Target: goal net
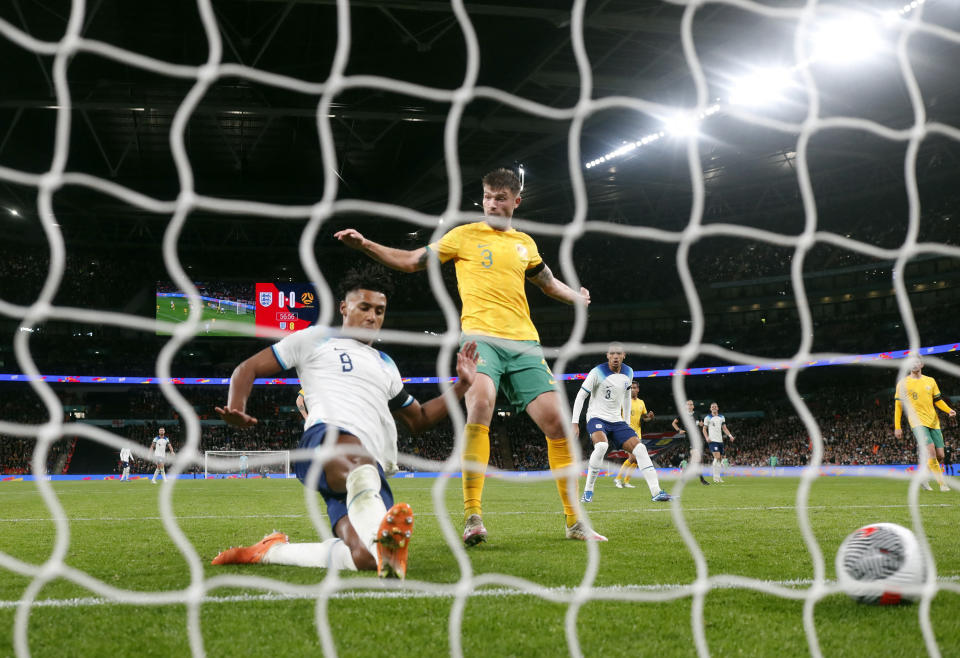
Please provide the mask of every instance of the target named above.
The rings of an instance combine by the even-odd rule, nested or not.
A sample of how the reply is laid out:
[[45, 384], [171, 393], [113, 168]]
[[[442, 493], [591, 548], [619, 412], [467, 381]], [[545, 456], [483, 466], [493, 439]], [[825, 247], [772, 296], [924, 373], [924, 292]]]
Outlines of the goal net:
[[224, 451], [208, 450], [204, 452], [204, 477], [245, 476], [254, 475], [264, 477], [281, 476], [290, 477], [290, 450], [272, 450]]
[[[924, 146], [960, 142], [954, 82], [930, 92], [931, 66], [953, 81], [960, 35], [948, 0], [893, 3], [757, 2], [750, 0], [573, 3], [568, 11], [546, 3], [383, 3], [374, 17], [423, 54], [447, 34], [463, 46], [426, 85], [418, 67], [399, 67], [390, 77], [364, 73], [369, 61], [389, 58], [381, 43], [367, 44], [356, 16], [370, 4], [338, 0], [325, 21], [298, 22], [305, 43], [327, 42], [334, 50], [330, 69], [317, 79], [300, 75], [302, 60], [282, 74], [256, 67], [268, 44], [245, 60], [239, 54], [251, 37], [272, 40], [279, 28], [260, 25], [242, 36], [224, 14], [229, 3], [198, 0], [188, 19], [199, 24], [206, 50], [199, 64], [156, 56], [149, 41], [127, 47], [83, 35], [103, 3], [60, 3], [61, 29], [37, 36], [19, 11], [0, 12], [2, 45], [50, 66], [32, 87], [52, 89], [56, 101], [30, 102], [29, 108], [56, 112], [48, 134], [54, 156], [37, 169], [0, 159], [0, 181], [36, 199], [36, 222], [49, 248], [49, 269], [36, 299], [14, 304], [0, 288], [0, 314], [19, 323], [9, 353], [50, 419], [39, 425], [0, 419], [0, 434], [34, 440], [31, 468], [40, 475], [52, 446], [65, 436], [79, 436], [116, 449], [133, 444], [122, 435], [91, 424], [64, 423], [61, 401], [33, 348], [34, 333], [56, 323], [93, 324], [172, 336], [156, 356], [156, 382], [181, 419], [184, 439], [156, 501], [162, 528], [179, 553], [183, 576], [167, 589], [126, 587], [130, 572], [108, 577], [96, 566], [78, 570], [71, 548], [85, 532], [64, 513], [64, 491], [38, 476], [44, 535], [56, 534], [49, 554], [17, 557], [0, 541], [0, 569], [19, 579], [0, 606], [17, 657], [41, 651], [43, 627], [71, 628], [74, 616], [55, 617], [58, 607], [90, 604], [114, 610], [119, 627], [133, 606], [172, 607], [194, 656], [229, 652], [233, 638], [212, 639], [228, 616], [211, 611], [211, 604], [267, 606], [272, 624], [299, 598], [313, 603], [313, 610], [297, 619], [327, 656], [344, 643], [381, 635], [387, 618], [434, 623], [438, 609], [449, 617], [410, 642], [439, 642], [453, 656], [479, 652], [466, 636], [503, 641], [502, 653], [547, 653], [533, 638], [551, 633], [571, 656], [588, 654], [612, 628], [595, 610], [615, 605], [625, 628], [670, 613], [683, 622], [668, 630], [652, 625], [604, 654], [650, 639], [665, 655], [743, 652], [769, 630], [803, 627], [798, 653], [872, 655], [884, 638], [854, 646], [843, 639], [861, 627], [886, 628], [892, 620], [859, 610], [820, 614], [841, 590], [832, 576], [832, 555], [844, 534], [816, 522], [837, 501], [816, 499], [825, 457], [838, 439], [811, 411], [797, 381], [816, 366], [847, 362], [890, 375], [888, 384], [908, 373], [905, 358], [861, 359], [856, 338], [872, 322], [870, 300], [844, 337], [850, 349], [816, 342], [824, 321], [810, 300], [858, 294], [859, 279], [834, 290], [808, 290], [819, 249], [841, 253], [860, 264], [886, 262], [884, 294], [898, 310], [897, 339], [884, 349], [927, 355], [913, 304], [920, 291], [906, 273], [918, 257], [960, 258], [955, 236], [935, 240], [925, 228], [921, 165], [951, 161]], [[670, 362], [663, 405], [682, 411], [701, 369], [735, 390], [739, 369], [781, 371], [781, 393], [804, 432], [809, 458], [783, 511], [781, 534], [800, 546], [796, 562], [772, 566], [798, 576], [779, 579], [749, 568], [776, 549], [748, 536], [712, 544], [723, 529], [686, 502], [696, 487], [696, 468], [677, 480], [672, 503], [656, 510], [577, 508], [595, 527], [610, 526], [610, 545], [562, 543], [559, 536], [525, 536], [537, 555], [515, 562], [509, 551], [467, 554], [460, 537], [458, 475], [466, 416], [450, 399], [453, 443], [451, 455], [400, 454], [401, 465], [436, 472], [417, 520], [432, 536], [434, 578], [419, 578], [416, 565], [402, 584], [329, 571], [309, 579], [282, 571], [211, 572], [207, 528], [197, 518], [179, 519], [183, 469], [203, 463], [205, 474], [240, 474], [241, 453], [203, 450], [200, 420], [173, 380], [174, 357], [202, 331], [200, 298], [178, 250], [197, 213], [256, 216], [282, 237], [294, 225], [303, 270], [317, 288], [321, 327], [337, 326], [339, 311], [316, 248], [336, 219], [367, 217], [373, 234], [385, 225], [414, 228], [417, 246], [439, 239], [451, 226], [477, 220], [479, 203], [462, 191], [473, 154], [459, 151], [469, 135], [488, 147], [483, 165], [521, 158], [564, 163], [548, 181], [528, 172], [528, 199], [512, 225], [546, 244], [553, 240], [557, 279], [592, 290], [594, 306], [574, 305], [561, 329], [543, 340], [554, 373], [605, 353], [608, 344], [591, 334], [601, 324], [627, 333], [640, 325], [667, 338], [654, 342], [640, 332], [617, 336], [632, 359]], [[190, 300], [189, 321], [174, 325], [130, 314], [56, 302], [73, 237], [60, 230], [60, 192], [73, 187], [165, 220], [162, 257], [171, 279]], [[303, 159], [321, 162], [316, 200], [298, 205], [210, 194], [195, 167], [191, 122], [222, 80], [238, 81], [226, 121], [243, 115], [256, 87], [309, 98], [310, 108], [294, 112], [293, 143], [306, 123], [316, 128], [318, 150]], [[166, 125], [152, 108], [129, 107], [129, 121], [150, 126], [152, 139], [169, 144], [171, 195], [123, 186], [111, 177], [72, 170], [70, 154], [86, 115], [71, 87], [73, 67], [92, 62], [179, 82]], [[870, 513], [899, 509], [929, 564], [917, 606], [895, 619], [911, 618], [912, 651], [936, 656], [959, 639], [933, 622], [957, 618], [957, 552], [937, 553], [924, 521], [955, 502], [918, 503], [927, 473], [922, 462], [903, 491]], [[882, 236], [858, 233], [866, 224], [826, 223], [821, 194], [839, 194], [830, 180], [843, 166], [819, 177], [815, 143], [842, 135], [863, 147], [850, 160], [895, 156], [874, 188], [850, 191], [846, 217], [872, 192], [896, 186], [903, 195]], [[396, 204], [397, 186], [351, 186], [351, 167], [389, 159], [391, 176], [414, 175], [376, 148], [380, 134], [433, 121], [442, 126], [442, 154], [426, 181], [442, 180], [439, 193]], [[437, 262], [429, 261], [427, 282], [446, 320], [441, 327], [382, 331], [384, 350], [436, 350], [436, 376], [447, 381], [459, 338], [457, 311]], [[772, 312], [792, 309], [794, 346], [767, 352], [759, 315], [751, 329], [723, 325], [728, 312], [749, 318], [738, 297], [724, 297], [722, 282], [740, 277], [756, 283], [749, 299], [766, 299]], [[774, 73], [754, 56], [752, 78], [718, 100], [728, 64], [752, 53], [723, 51], [723, 47], [781, 43], [785, 71]], [[365, 94], [394, 94], [419, 105], [389, 113], [375, 133], [359, 133], [349, 104]], [[881, 42], [887, 82], [871, 87], [875, 72], [850, 73], [827, 84], [820, 68], [832, 58], [859, 56]], [[682, 326], [642, 315], [633, 325], [625, 301], [655, 305], [667, 278], [680, 290]], [[745, 150], [738, 173], [716, 164], [726, 140], [744, 131], [777, 142], [775, 147]], [[289, 473], [289, 462], [311, 454], [249, 451], [248, 472]], [[331, 537], [314, 492], [300, 487], [304, 510], [314, 536]], [[949, 349], [926, 360], [928, 373], [956, 381], [960, 371]], [[690, 565], [682, 579], [662, 583], [648, 563], [683, 559]], [[551, 56], [545, 60], [496, 56], [512, 43], [541, 44]], [[760, 161], [796, 182], [791, 192], [768, 187], [755, 174]], [[519, 94], [514, 74], [488, 84], [489, 71], [523, 69], [538, 95]], [[587, 278], [577, 249], [591, 239], [606, 246]], [[755, 206], [723, 195], [724, 177], [735, 178], [755, 196]], [[411, 32], [396, 15], [414, 7], [438, 19]], [[536, 210], [538, 186], [562, 198], [552, 216]], [[759, 621], [751, 636], [726, 634], [726, 625], [753, 614]], [[666, 535], [676, 539], [674, 554], [653, 556], [644, 545]], [[759, 253], [781, 255], [776, 275], [751, 269]], [[612, 576], [603, 557], [618, 545], [632, 547]], [[501, 511], [503, 521], [549, 514], [533, 506]], [[705, 450], [702, 434], [691, 419], [680, 416], [694, 449]], [[889, 100], [876, 87], [895, 88], [899, 110], [869, 113]], [[665, 61], [679, 68], [651, 82], [642, 72]], [[539, 582], [562, 565], [576, 573], [557, 585]], [[549, 472], [512, 480], [526, 489], [552, 480]], [[329, 2], [278, 5], [278, 25], [292, 12]], [[508, 132], [520, 120], [534, 121], [536, 138]], [[537, 30], [509, 33], [512, 20], [538, 19]], [[231, 527], [264, 515], [231, 508]], [[223, 319], [227, 329], [253, 337], [251, 324]], [[736, 510], [757, 515], [769, 505], [751, 499]], [[831, 265], [838, 277], [857, 269], [842, 257]], [[642, 45], [624, 57], [598, 46]], [[575, 446], [571, 482], [587, 462]], [[675, 226], [662, 221], [665, 212], [676, 220], [679, 196], [686, 202]], [[243, 174], [248, 151], [229, 153]], [[783, 615], [765, 615], [765, 608], [790, 601]], [[753, 102], [786, 98], [776, 112]], [[466, 116], [471, 109], [495, 107], [503, 112]], [[344, 651], [363, 654], [383, 649], [379, 644]], [[500, 625], [486, 625], [484, 618], [509, 613]], [[138, 28], [152, 35], [153, 13]], [[763, 288], [779, 275], [783, 290]], [[734, 346], [727, 336], [742, 330], [743, 340]], [[339, 621], [362, 616], [354, 630]], [[643, 175], [628, 176], [634, 157]], [[955, 311], [938, 317], [955, 326]]]

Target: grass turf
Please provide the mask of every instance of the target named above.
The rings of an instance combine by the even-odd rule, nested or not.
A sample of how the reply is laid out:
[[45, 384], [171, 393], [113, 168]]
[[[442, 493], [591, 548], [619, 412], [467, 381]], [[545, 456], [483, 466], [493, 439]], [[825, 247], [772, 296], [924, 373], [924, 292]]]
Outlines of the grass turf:
[[[564, 539], [559, 504], [553, 482], [488, 481], [484, 500], [489, 542], [467, 552], [472, 575], [491, 580], [465, 601], [460, 636], [465, 655], [552, 655], [566, 653], [565, 620], [571, 605], [558, 600], [583, 581], [588, 565], [586, 545]], [[645, 655], [695, 655], [691, 622], [692, 597], [656, 586], [689, 584], [695, 577], [695, 561], [674, 526], [669, 504], [651, 502], [641, 480], [635, 490], [618, 490], [604, 477], [588, 510], [594, 526], [611, 540], [598, 546], [600, 561], [594, 582], [599, 597], [584, 603], [575, 616], [577, 633], [584, 655], [634, 655], [641, 645]], [[328, 600], [327, 617], [340, 655], [382, 655], [384, 637], [393, 638], [389, 653], [445, 654], [450, 652], [449, 622], [456, 598], [423, 591], [418, 582], [449, 587], [462, 579], [456, 556], [444, 540], [432, 502], [433, 479], [394, 480], [397, 499], [410, 501], [417, 515], [407, 588], [399, 593], [381, 586], [368, 574], [343, 574], [345, 592]], [[65, 563], [109, 585], [138, 592], [165, 592], [189, 586], [189, 565], [165, 530], [159, 510], [161, 488], [143, 481], [59, 482], [52, 485], [69, 519], [70, 540]], [[814, 564], [800, 535], [795, 506], [798, 479], [730, 478], [724, 486], [689, 484], [680, 499], [684, 516], [705, 556], [710, 575], [731, 574], [807, 588]], [[297, 481], [257, 480], [178, 481], [172, 498], [178, 524], [203, 561], [204, 576], [259, 576], [299, 586], [315, 586], [324, 581], [326, 571], [276, 566], [209, 566], [209, 559], [226, 546], [253, 543], [276, 528], [289, 534], [292, 542], [319, 540], [307, 514], [303, 488]], [[137, 654], [170, 656], [189, 653], [187, 606], [112, 604], [85, 588], [60, 577], [44, 586], [36, 597], [54, 604], [31, 609], [27, 637], [32, 656], [101, 655], [137, 641]], [[263, 655], [319, 653], [316, 600], [286, 597], [251, 585], [213, 588], [200, 609], [203, 643], [208, 655]], [[711, 589], [706, 598], [704, 632], [713, 655], [810, 655], [802, 623], [803, 602], [744, 588]], [[824, 655], [919, 655], [925, 653], [916, 605], [880, 609], [859, 605], [842, 595], [830, 595], [816, 604], [815, 623]], [[812, 488], [809, 515], [832, 580], [835, 549], [850, 531], [874, 520], [912, 526], [905, 482], [847, 477], [819, 479]], [[50, 557], [56, 537], [55, 525], [33, 482], [0, 483], [0, 552], [38, 566]], [[921, 492], [919, 511], [931, 543], [940, 579], [954, 583], [960, 574], [960, 549], [954, 535], [960, 502], [959, 493]], [[32, 580], [0, 566], [0, 655], [13, 654], [15, 604]], [[931, 618], [943, 655], [958, 655], [960, 596], [942, 589], [932, 603]], [[452, 479], [445, 495], [446, 513], [459, 533], [461, 517], [459, 481]], [[547, 588], [543, 597], [511, 591], [497, 573]], [[663, 596], [661, 601], [622, 600], [616, 597]]]

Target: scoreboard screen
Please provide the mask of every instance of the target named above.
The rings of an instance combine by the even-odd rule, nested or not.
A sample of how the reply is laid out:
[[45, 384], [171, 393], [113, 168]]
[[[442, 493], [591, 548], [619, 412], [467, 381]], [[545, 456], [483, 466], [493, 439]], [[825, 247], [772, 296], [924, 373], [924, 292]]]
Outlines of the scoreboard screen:
[[315, 288], [311, 284], [299, 283], [255, 283], [255, 323], [258, 329], [263, 328], [278, 329], [283, 331], [292, 332], [308, 327], [315, 323], [318, 317], [318, 301]]
[[[266, 336], [269, 330], [278, 330], [290, 333], [303, 329], [315, 323], [319, 314], [318, 297], [312, 284], [283, 282], [237, 283], [195, 282], [202, 304], [202, 314], [198, 336], [249, 336], [253, 333], [258, 336]], [[158, 321], [181, 323], [189, 318], [189, 303], [185, 293], [169, 282], [158, 282], [156, 294], [156, 317]], [[226, 321], [250, 324], [253, 332], [247, 334], [225, 328]], [[158, 331], [159, 335], [170, 335], [170, 332]]]

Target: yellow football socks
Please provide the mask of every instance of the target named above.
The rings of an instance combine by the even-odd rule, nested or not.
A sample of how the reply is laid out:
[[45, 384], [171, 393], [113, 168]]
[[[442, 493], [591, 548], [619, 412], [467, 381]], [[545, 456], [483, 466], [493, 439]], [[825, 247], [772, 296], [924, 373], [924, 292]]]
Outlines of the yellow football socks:
[[936, 458], [928, 458], [928, 466], [935, 477], [939, 485], [943, 485], [945, 484], [942, 470], [938, 461]]
[[[555, 472], [569, 467], [573, 462], [566, 437], [556, 439], [546, 438], [548, 453], [548, 460], [551, 470]], [[557, 487], [563, 506], [568, 528], [578, 520], [575, 507], [575, 502], [578, 495], [578, 478], [574, 478], [573, 492], [571, 496], [568, 476], [556, 478]]]
[[[489, 427], [481, 424], [470, 424], [465, 425], [465, 445], [463, 454], [462, 485], [464, 501], [465, 519], [473, 514], [481, 514], [481, 506], [482, 494], [485, 481], [485, 469], [490, 457]], [[469, 469], [465, 466], [468, 461], [484, 465], [478, 470], [474, 467]]]

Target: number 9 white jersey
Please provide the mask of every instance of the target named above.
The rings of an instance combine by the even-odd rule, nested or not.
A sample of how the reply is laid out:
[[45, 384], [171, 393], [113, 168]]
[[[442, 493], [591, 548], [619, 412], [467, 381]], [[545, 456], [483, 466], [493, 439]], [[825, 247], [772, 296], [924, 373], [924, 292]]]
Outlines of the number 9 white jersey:
[[408, 405], [414, 400], [404, 389], [398, 369], [390, 357], [372, 347], [351, 338], [328, 337], [322, 327], [310, 327], [285, 337], [273, 346], [275, 356], [283, 369], [296, 368], [300, 379], [308, 414], [304, 429], [321, 422], [343, 428], [359, 438], [363, 445], [387, 471], [397, 460], [397, 429], [391, 410]]

